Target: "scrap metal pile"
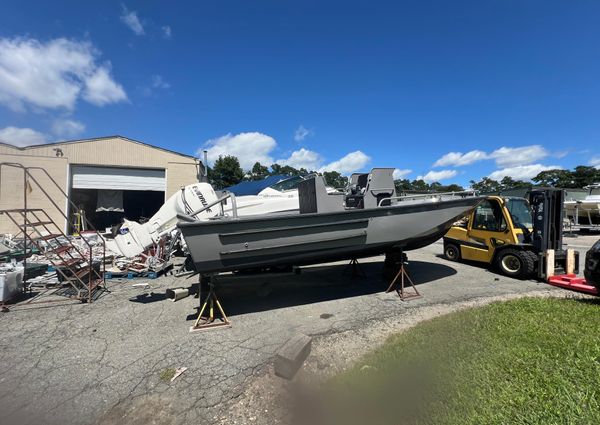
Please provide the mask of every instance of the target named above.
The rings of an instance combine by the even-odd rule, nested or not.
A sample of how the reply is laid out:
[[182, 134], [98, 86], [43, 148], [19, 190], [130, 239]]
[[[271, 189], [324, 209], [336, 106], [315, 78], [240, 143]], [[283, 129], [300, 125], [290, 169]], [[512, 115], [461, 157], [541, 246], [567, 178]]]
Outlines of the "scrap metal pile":
[[59, 265], [65, 260], [65, 253], [59, 254], [61, 247], [73, 247], [69, 250], [68, 259], [81, 259], [84, 266], [89, 262], [90, 254], [94, 265], [98, 264], [113, 276], [127, 275], [131, 272], [137, 276], [152, 273], [158, 274], [170, 268], [172, 264], [171, 259], [172, 254], [178, 247], [179, 233], [163, 235], [157, 242], [139, 254], [132, 257], [127, 257], [104, 248], [105, 238], [94, 232], [83, 232], [79, 235], [57, 237], [49, 240], [39, 239], [33, 245], [30, 241], [27, 245], [23, 239], [17, 239], [9, 234], [0, 236], [0, 264], [12, 264], [12, 267], [23, 268], [23, 259], [27, 256], [27, 267], [28, 271], [34, 265], [43, 265], [46, 272], [27, 276], [27, 289], [37, 286], [49, 287], [61, 283], [61, 279], [55, 269], [55, 265]]
[[111, 255], [110, 262], [110, 267], [107, 263], [106, 271], [116, 275], [125, 274], [132, 272], [138, 275], [144, 275], [151, 272], [155, 273], [159, 273], [169, 269], [172, 265], [171, 258], [175, 251], [179, 248], [180, 236], [178, 231], [162, 235], [157, 242], [137, 255], [129, 257], [112, 252], [106, 253]]

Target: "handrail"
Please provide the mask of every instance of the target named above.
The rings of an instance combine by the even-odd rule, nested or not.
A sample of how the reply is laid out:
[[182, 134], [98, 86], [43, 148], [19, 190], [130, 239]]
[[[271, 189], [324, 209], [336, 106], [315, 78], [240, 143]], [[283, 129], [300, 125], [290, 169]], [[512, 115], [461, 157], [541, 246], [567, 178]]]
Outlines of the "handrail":
[[230, 198], [232, 205], [232, 210], [233, 218], [238, 218], [237, 209], [237, 204], [235, 194], [228, 192], [223, 196], [195, 211], [187, 215], [192, 218], [200, 213], [218, 204], [223, 203], [226, 199]]
[[[0, 186], [1, 188], [2, 166], [17, 168], [23, 170], [24, 185], [23, 192], [24, 216], [24, 224], [25, 228], [23, 232], [25, 236], [24, 241], [24, 249], [26, 253], [28, 235], [26, 229], [28, 224], [27, 213], [27, 178], [30, 178], [38, 187], [46, 197], [67, 222], [67, 226], [72, 226], [68, 217], [47, 192], [33, 175], [30, 170], [39, 170], [43, 172], [65, 198], [72, 209], [77, 209], [77, 207], [52, 176], [44, 168], [36, 166], [26, 167], [23, 164], [11, 162], [0, 162]], [[87, 247], [89, 252], [89, 258], [88, 265], [90, 268], [90, 272], [88, 276], [88, 299], [91, 303], [92, 275], [96, 272], [93, 268], [93, 260], [92, 245], [88, 242], [86, 238], [82, 236], [81, 239]], [[104, 239], [87, 218], [88, 217], [84, 217], [85, 222], [89, 228], [98, 236], [103, 248], [103, 258], [106, 258], [106, 243]], [[102, 268], [103, 274], [101, 277], [105, 285], [105, 263], [103, 260]], [[81, 258], [86, 258], [76, 247], [75, 249], [81, 256]], [[35, 228], [30, 222], [28, 226]], [[26, 266], [26, 257], [24, 260], [24, 266]]]
[[[0, 167], [3, 165], [10, 166], [23, 169], [27, 174], [36, 184], [53, 204], [62, 215], [66, 218], [68, 223], [68, 216], [65, 215], [60, 207], [56, 205], [52, 199], [35, 178], [29, 170], [38, 170], [43, 172], [56, 187], [67, 201], [72, 209], [77, 209], [77, 205], [70, 200], [68, 195], [60, 186], [50, 174], [42, 167], [34, 166], [30, 167], [26, 167], [21, 164], [17, 163], [10, 163], [6, 162], [4, 163], [0, 163]], [[97, 233], [97, 231], [90, 221], [85, 217], [84, 218], [86, 223], [90, 229]], [[0, 175], [1, 177], [1, 170]]]
[[[35, 239], [31, 239], [32, 244], [46, 257], [55, 268], [57, 273], [61, 275], [78, 293], [79, 298], [81, 289], [76, 287], [70, 279], [71, 276], [67, 275], [64, 270], [62, 270], [58, 263], [55, 262], [47, 253], [48, 251], [42, 253], [42, 248], [39, 243]], [[16, 226], [20, 226], [15, 220], [10, 213], [14, 213], [18, 212], [24, 216], [25, 216], [25, 210], [2, 210], [3, 213], [7, 213], [6, 215]], [[75, 273], [74, 276], [84, 287], [85, 283]], [[64, 263], [64, 260], [59, 253], [55, 255]], [[20, 231], [25, 234], [25, 238], [30, 237], [24, 230]], [[67, 250], [67, 254], [73, 259], [74, 258]], [[33, 227], [32, 227], [36, 233], [41, 234]], [[62, 236], [65, 236], [63, 232], [59, 230]], [[45, 230], [48, 231], [47, 227], [48, 226], [44, 225]], [[24, 258], [24, 263], [26, 266], [26, 258]], [[90, 271], [96, 272], [92, 267]], [[37, 215], [33, 213], [38, 221]], [[89, 294], [89, 285], [88, 287], [88, 296]], [[42, 210], [46, 216], [48, 215]], [[27, 221], [27, 217], [23, 218]], [[69, 266], [66, 268], [70, 270]], [[54, 225], [58, 227], [55, 223]]]
[[182, 214], [177, 214], [176, 216], [179, 220], [189, 222], [195, 222], [198, 221], [194, 218], [188, 215]]
[[423, 194], [407, 195], [382, 198], [378, 203], [378, 207], [381, 206], [384, 201], [399, 200], [411, 199], [432, 198], [440, 198], [444, 196], [459, 196], [463, 197], [470, 196], [476, 196], [478, 191], [470, 190], [464, 190], [466, 191], [446, 192], [438, 192]]

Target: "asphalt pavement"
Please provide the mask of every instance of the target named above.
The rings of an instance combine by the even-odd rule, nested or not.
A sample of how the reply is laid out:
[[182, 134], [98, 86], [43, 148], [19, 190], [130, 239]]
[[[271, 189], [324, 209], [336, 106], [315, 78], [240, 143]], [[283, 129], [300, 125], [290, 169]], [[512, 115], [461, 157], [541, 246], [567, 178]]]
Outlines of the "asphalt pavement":
[[[0, 424], [39, 424], [154, 423], [159, 424], [212, 423], [217, 417], [227, 422], [228, 407], [271, 366], [274, 354], [291, 336], [299, 332], [312, 336], [316, 341], [327, 336], [363, 329], [366, 325], [400, 316], [407, 312], [433, 306], [509, 294], [524, 294], [542, 289], [562, 291], [533, 280], [521, 281], [497, 275], [484, 266], [449, 262], [441, 257], [442, 247], [440, 242], [409, 253], [409, 272], [423, 298], [402, 302], [396, 293], [385, 293], [388, 283], [382, 277], [383, 256], [359, 261], [366, 277], [353, 277], [343, 262], [301, 268], [301, 274], [287, 273], [220, 277], [218, 283], [218, 295], [233, 327], [193, 333], [188, 331], [197, 314], [198, 299], [191, 296], [176, 302], [168, 301], [164, 296], [166, 288], [187, 287], [198, 282], [196, 277], [188, 279], [166, 276], [156, 279], [108, 280], [109, 291], [92, 304], [64, 302], [16, 307], [0, 315]], [[564, 239], [584, 254], [597, 238], [592, 236]], [[186, 366], [186, 371], [173, 382], [164, 379], [167, 370]], [[143, 282], [150, 284], [146, 289], [132, 285]]]

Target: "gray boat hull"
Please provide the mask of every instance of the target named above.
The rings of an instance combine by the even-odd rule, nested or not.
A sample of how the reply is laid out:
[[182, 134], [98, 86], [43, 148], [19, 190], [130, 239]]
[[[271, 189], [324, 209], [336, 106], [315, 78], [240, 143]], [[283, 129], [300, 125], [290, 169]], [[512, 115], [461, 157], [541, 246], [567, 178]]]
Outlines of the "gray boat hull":
[[432, 243], [444, 235], [454, 222], [477, 205], [482, 198], [469, 197], [461, 199], [365, 209], [357, 209], [326, 213], [310, 214], [288, 214], [227, 219], [204, 222], [179, 222], [178, 225], [186, 242], [196, 270], [203, 274], [271, 266], [302, 265], [375, 255], [398, 249], [407, 250], [416, 249]]

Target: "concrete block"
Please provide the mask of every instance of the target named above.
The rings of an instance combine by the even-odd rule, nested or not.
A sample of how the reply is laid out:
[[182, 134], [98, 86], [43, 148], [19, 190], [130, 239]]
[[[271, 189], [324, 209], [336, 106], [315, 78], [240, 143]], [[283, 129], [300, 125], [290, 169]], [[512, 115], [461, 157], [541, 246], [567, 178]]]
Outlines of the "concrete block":
[[283, 378], [290, 380], [293, 378], [308, 356], [311, 350], [311, 346], [312, 338], [303, 334], [297, 334], [291, 338], [280, 348], [275, 357], [275, 374]]
[[166, 298], [174, 302], [186, 297], [189, 295], [189, 289], [183, 288], [176, 288], [172, 289], [166, 289]]

